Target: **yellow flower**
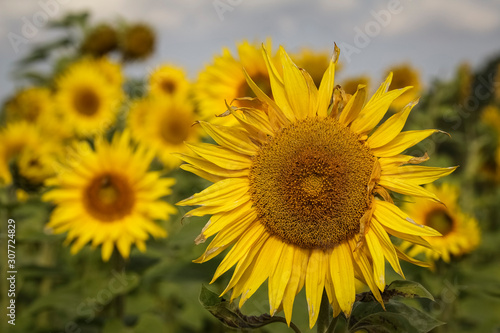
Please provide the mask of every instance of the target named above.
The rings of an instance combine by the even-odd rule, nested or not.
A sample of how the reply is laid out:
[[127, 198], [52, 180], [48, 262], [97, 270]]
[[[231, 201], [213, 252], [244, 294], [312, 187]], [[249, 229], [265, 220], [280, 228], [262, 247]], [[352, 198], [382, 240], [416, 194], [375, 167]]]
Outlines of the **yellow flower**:
[[443, 236], [431, 237], [424, 237], [431, 247], [428, 248], [406, 242], [401, 246], [406, 250], [411, 247], [407, 253], [411, 256], [415, 256], [423, 252], [427, 259], [432, 262], [441, 258], [446, 262], [450, 262], [450, 255], [459, 256], [469, 253], [477, 247], [480, 241], [480, 231], [476, 219], [463, 213], [457, 203], [460, 193], [458, 188], [449, 184], [445, 183], [442, 186], [436, 187], [432, 184], [425, 187], [442, 199], [442, 203], [434, 202], [418, 198], [412, 203], [405, 203], [403, 210], [409, 214], [417, 223], [431, 227], [440, 232]]
[[57, 233], [67, 232], [67, 244], [73, 241], [71, 253], [75, 254], [91, 240], [93, 248], [102, 244], [102, 257], [105, 262], [110, 258], [115, 244], [123, 258], [128, 258], [132, 244], [136, 245], [140, 251], [145, 251], [145, 242], [151, 235], [155, 237], [166, 237], [166, 231], [155, 222], [156, 219], [168, 219], [169, 214], [174, 214], [177, 210], [160, 198], [171, 193], [170, 187], [175, 181], [170, 178], [160, 178], [160, 173], [148, 171], [153, 154], [142, 146], [131, 146], [129, 133], [115, 134], [110, 143], [100, 138], [95, 141], [95, 151], [85, 142], [78, 145], [75, 154], [68, 157], [57, 176], [48, 180], [47, 185], [55, 187], [42, 196], [45, 201], [52, 201], [56, 206], [47, 226]]
[[172, 169], [178, 166], [182, 161], [172, 153], [183, 153], [189, 150], [184, 143], [185, 141], [194, 142], [199, 141], [199, 129], [193, 126], [195, 119], [193, 108], [189, 100], [164, 96], [157, 96], [137, 101], [132, 107], [129, 114], [129, 126], [134, 136], [134, 138], [150, 147], [154, 150], [166, 169]]
[[119, 46], [125, 60], [130, 60], [143, 59], [149, 57], [153, 53], [155, 46], [155, 39], [156, 39], [154, 31], [146, 24], [139, 23], [130, 26], [126, 28], [122, 35], [121, 42]]
[[114, 122], [118, 108], [123, 98], [123, 94], [118, 84], [118, 78], [109, 76], [107, 72], [103, 70], [103, 64], [97, 62], [83, 61], [74, 64], [67, 69], [57, 81], [57, 88], [56, 101], [60, 112], [65, 120], [65, 126], [70, 126], [79, 136], [89, 136], [104, 131]]
[[190, 86], [189, 82], [187, 79], [185, 71], [180, 67], [172, 65], [163, 65], [151, 73], [149, 80], [149, 86], [151, 95], [159, 95], [176, 96], [180, 98], [187, 98]]
[[400, 89], [409, 86], [414, 88], [408, 91], [407, 91], [399, 97], [392, 103], [391, 107], [396, 111], [400, 110], [419, 96], [422, 90], [419, 72], [410, 65], [408, 64], [403, 64], [392, 67], [387, 71], [393, 73], [393, 79], [391, 84], [390, 89]]
[[369, 90], [370, 78], [369, 76], [361, 75], [362, 76], [357, 76], [349, 78], [346, 79], [342, 81], [341, 85], [343, 89], [346, 94], [354, 95], [357, 90], [358, 85], [365, 85], [367, 90]]
[[53, 166], [58, 153], [60, 153], [60, 148], [57, 143], [41, 133], [39, 127], [32, 123], [25, 121], [21, 121], [8, 124], [8, 126], [0, 130], [0, 184], [7, 185], [12, 184], [12, 176], [10, 172], [10, 164], [15, 163], [21, 176], [27, 179], [34, 184], [40, 183], [47, 178], [53, 175], [55, 170]]
[[389, 235], [419, 243], [426, 243], [420, 236], [435, 236], [440, 234], [429, 227], [418, 225], [391, 202], [390, 191], [439, 201], [436, 196], [420, 186], [453, 172], [455, 168], [439, 168], [414, 166], [427, 159], [402, 154], [405, 150], [438, 131], [430, 130], [400, 132], [415, 102], [394, 115], [376, 129], [393, 100], [409, 89], [389, 90], [392, 74], [365, 104], [366, 88], [359, 89], [345, 104], [335, 101], [330, 105], [334, 84], [334, 75], [338, 48], [317, 90], [310, 76], [295, 65], [281, 47], [280, 54], [283, 76], [279, 72], [265, 51], [264, 56], [270, 75], [273, 100], [261, 90], [248, 75], [247, 80], [264, 108], [234, 108], [230, 111], [242, 127], [229, 127], [200, 122], [201, 126], [218, 144], [203, 143], [189, 145], [193, 153], [182, 157], [188, 163], [180, 166], [215, 183], [206, 189], [177, 204], [182, 205], [202, 205], [185, 214], [191, 216], [213, 215], [195, 242], [201, 243], [211, 236], [216, 235], [202, 256], [194, 262], [202, 263], [230, 248], [214, 275], [214, 280], [236, 265], [232, 278], [223, 294], [232, 289], [231, 300], [241, 296], [239, 306], [243, 305], [267, 278], [271, 316], [282, 306], [290, 323], [294, 298], [304, 285], [308, 304], [310, 327], [316, 323], [324, 288], [336, 316], [342, 311], [349, 316], [355, 299], [355, 277], [365, 282], [378, 300], [382, 302], [380, 291], [385, 288], [385, 259], [402, 276], [398, 256], [411, 262], [420, 263], [398, 251], [391, 242]]
[[481, 114], [481, 121], [493, 129], [496, 135], [494, 142], [497, 142], [494, 149], [487, 152], [489, 153], [486, 157], [486, 161], [483, 166], [482, 174], [496, 181], [500, 181], [500, 109], [494, 105], [487, 105], [483, 110]]
[[[206, 67], [200, 74], [194, 88], [194, 97], [197, 101], [202, 118], [217, 124], [233, 125], [237, 124], [236, 120], [231, 117], [215, 117], [227, 111], [225, 102], [241, 107], [247, 106], [252, 107], [255, 103], [248, 99], [248, 97], [255, 97], [255, 95], [247, 83], [243, 68], [253, 78], [255, 83], [267, 94], [271, 96], [272, 92], [269, 83], [269, 77], [265, 62], [261, 55], [260, 46], [245, 41], [237, 45], [239, 59], [235, 59], [228, 48], [224, 48], [222, 55], [215, 57], [214, 62]], [[232, 101], [238, 98], [247, 98], [246, 100], [238, 100]], [[269, 48], [271, 42], [268, 40]]]
[[41, 118], [52, 112], [53, 106], [51, 93], [49, 89], [44, 87], [29, 87], [18, 92], [6, 105], [6, 119], [10, 122], [20, 120], [24, 120], [35, 123]]
[[[298, 53], [290, 55], [292, 59], [298, 67], [305, 69], [311, 76], [316, 86], [318, 87], [320, 83], [324, 73], [329, 65], [331, 55], [329, 51], [315, 51], [311, 49], [305, 48]], [[337, 71], [339, 71], [339, 67], [337, 63]]]

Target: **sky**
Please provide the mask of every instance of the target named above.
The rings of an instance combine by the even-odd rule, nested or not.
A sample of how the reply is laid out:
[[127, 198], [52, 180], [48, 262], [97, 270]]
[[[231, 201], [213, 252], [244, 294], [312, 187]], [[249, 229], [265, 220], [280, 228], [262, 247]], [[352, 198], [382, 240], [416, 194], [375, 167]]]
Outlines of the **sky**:
[[[235, 43], [246, 39], [260, 43], [270, 36], [274, 45], [283, 45], [289, 51], [299, 51], [303, 46], [319, 50], [332, 50], [335, 42], [341, 49], [340, 61], [344, 63], [343, 76], [369, 74], [375, 82], [380, 80], [389, 66], [407, 61], [420, 71], [425, 82], [429, 82], [435, 78], [448, 78], [453, 75], [457, 65], [467, 60], [475, 69], [489, 59], [500, 53], [500, 0], [372, 0], [319, 0], [315, 1], [295, 0], [144, 0], [140, 1], [124, 0], [0, 0], [0, 102], [15, 91], [21, 84], [12, 80], [12, 71], [17, 62], [34, 46], [50, 39], [53, 35], [46, 26], [47, 18], [57, 18], [66, 13], [82, 10], [90, 10], [92, 23], [116, 21], [122, 18], [130, 22], [148, 22], [156, 31], [158, 36], [156, 53], [148, 61], [131, 65], [126, 72], [131, 76], [142, 77], [161, 63], [174, 63], [185, 67], [192, 78], [225, 47], [235, 50]], [[15, 42], [17, 36], [24, 38], [22, 42]]]

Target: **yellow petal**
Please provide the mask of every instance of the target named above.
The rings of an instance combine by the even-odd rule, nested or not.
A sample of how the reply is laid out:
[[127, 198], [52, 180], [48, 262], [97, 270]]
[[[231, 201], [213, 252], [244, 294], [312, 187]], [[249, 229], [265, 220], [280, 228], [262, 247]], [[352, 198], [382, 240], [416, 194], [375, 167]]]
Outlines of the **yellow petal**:
[[339, 118], [339, 122], [347, 126], [356, 119], [363, 107], [366, 97], [366, 85], [359, 85], [357, 90], [355, 94], [351, 97], [341, 113]]
[[431, 183], [440, 178], [448, 175], [455, 171], [457, 167], [440, 168], [438, 167], [414, 166], [403, 166], [395, 168], [387, 169], [383, 171], [381, 176], [381, 180], [386, 179], [392, 181], [405, 181], [420, 185], [425, 184]]
[[290, 105], [295, 114], [298, 119], [304, 119], [308, 116], [310, 108], [310, 98], [307, 83], [299, 68], [296, 66], [282, 47], [279, 49], [283, 70], [283, 76], [286, 95]]
[[392, 140], [400, 133], [403, 128], [405, 124], [409, 114], [412, 109], [418, 102], [418, 100], [416, 100], [406, 106], [403, 110], [395, 114], [377, 128], [377, 130], [368, 138], [367, 142], [372, 149], [382, 146], [386, 144]]
[[310, 250], [298, 248], [294, 249], [293, 267], [289, 281], [285, 289], [283, 300], [283, 307], [286, 320], [289, 327], [291, 320], [294, 301], [297, 294], [302, 289], [305, 278], [309, 257]]
[[222, 146], [232, 150], [238, 153], [253, 156], [257, 152], [257, 147], [249, 138], [247, 133], [241, 129], [215, 125], [207, 122], [201, 121], [199, 123], [208, 135], [214, 139], [218, 144]]
[[193, 152], [206, 159], [212, 163], [222, 168], [232, 170], [239, 170], [249, 168], [251, 165], [251, 161], [247, 156], [222, 147], [206, 143], [198, 143], [194, 145], [187, 143], [186, 144]]
[[324, 118], [327, 116], [327, 112], [329, 107], [333, 92], [334, 88], [334, 84], [335, 68], [338, 61], [339, 53], [339, 49], [335, 44], [334, 54], [325, 73], [324, 74], [321, 81], [318, 93], [317, 106], [316, 111], [318, 116]]
[[392, 141], [383, 146], [372, 149], [373, 154], [378, 157], [389, 157], [397, 155], [428, 137], [429, 136], [437, 132], [442, 132], [438, 130], [430, 129], [428, 130], [422, 130], [408, 131], [402, 132], [395, 137]]
[[204, 171], [217, 176], [229, 178], [230, 177], [243, 177], [248, 176], [249, 169], [236, 170], [231, 170], [222, 168], [210, 162], [203, 158], [192, 156], [185, 154], [175, 154], [175, 153], [171, 154], [186, 162]]
[[102, 246], [102, 252], [101, 250], [103, 262], [104, 261], [108, 261], [113, 251], [113, 242], [110, 240], [108, 240], [104, 242]]
[[379, 180], [379, 185], [384, 187], [392, 191], [407, 195], [412, 196], [427, 198], [434, 201], [439, 202], [440, 201], [435, 194], [425, 189], [419, 185], [402, 180], [399, 180], [395, 178], [381, 177], [380, 182]]
[[269, 278], [269, 291], [270, 313], [273, 316], [281, 304], [285, 290], [290, 278], [293, 269], [294, 253], [294, 247], [292, 246], [285, 245], [282, 252], [280, 259], [276, 268]]
[[229, 178], [220, 181], [210, 186], [204, 190], [192, 196], [177, 203], [177, 205], [183, 206], [192, 205], [200, 205], [209, 206], [218, 205], [227, 201], [234, 197], [235, 199], [240, 197], [247, 192], [249, 187], [248, 178]]
[[328, 267], [328, 255], [322, 250], [313, 249], [311, 252], [308, 263], [307, 268], [305, 284], [309, 316], [309, 325], [311, 329], [314, 326], [317, 320], [319, 314], [321, 301], [324, 287], [326, 271], [326, 267]]
[[348, 316], [350, 315], [355, 298], [354, 268], [353, 267], [351, 250], [347, 244], [341, 243], [333, 249], [330, 260], [330, 271], [337, 299], [341, 309]]
[[370, 226], [370, 230], [372, 230], [375, 234], [378, 239], [382, 249], [382, 252], [389, 263], [395, 272], [399, 274], [401, 277], [405, 278], [398, 259], [394, 246], [391, 241], [387, 233], [379, 223], [378, 221], [372, 219]]
[[383, 225], [400, 232], [420, 236], [440, 236], [441, 234], [435, 230], [427, 226], [421, 225], [416, 223], [395, 205], [381, 200], [375, 200], [374, 202], [375, 208], [373, 214], [376, 219]]
[[383, 248], [379, 241], [377, 236], [371, 227], [365, 235], [366, 242], [369, 250], [371, 254], [373, 262], [374, 274], [374, 280], [379, 289], [382, 290], [385, 288], [385, 264], [384, 253]]

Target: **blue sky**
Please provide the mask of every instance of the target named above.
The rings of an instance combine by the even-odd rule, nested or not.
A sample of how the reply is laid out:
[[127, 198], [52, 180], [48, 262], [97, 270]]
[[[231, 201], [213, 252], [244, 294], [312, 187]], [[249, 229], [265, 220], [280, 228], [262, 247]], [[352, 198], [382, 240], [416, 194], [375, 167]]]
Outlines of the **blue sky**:
[[[467, 61], [477, 67], [493, 56], [500, 53], [500, 1], [476, 0], [411, 0], [369, 1], [355, 0], [347, 1], [321, 0], [317, 1], [291, 0], [204, 0], [145, 0], [141, 1], [121, 0], [36, 0], [22, 0], [14, 1], [0, 0], [2, 8], [0, 12], [0, 100], [4, 100], [20, 83], [15, 84], [9, 76], [16, 61], [26, 55], [30, 48], [53, 37], [44, 27], [44, 17], [57, 17], [66, 12], [87, 9], [91, 11], [93, 22], [116, 20], [121, 17], [131, 21], [145, 21], [152, 25], [158, 33], [158, 47], [154, 57], [143, 63], [136, 64], [127, 69], [129, 75], [137, 77], [144, 75], [161, 63], [170, 62], [185, 66], [192, 78], [226, 45], [233, 49], [235, 42], [247, 39], [259, 42], [270, 36], [275, 45], [282, 44], [289, 50], [297, 50], [305, 46], [323, 50], [331, 50], [335, 41], [341, 48], [341, 60], [344, 64], [343, 76], [369, 73], [375, 81], [381, 80], [387, 66], [403, 62], [410, 62], [421, 71], [424, 80], [428, 82], [433, 78], [449, 78], [460, 62]], [[15, 35], [29, 37], [15, 48], [10, 39]], [[26, 36], [27, 22], [40, 25]]]

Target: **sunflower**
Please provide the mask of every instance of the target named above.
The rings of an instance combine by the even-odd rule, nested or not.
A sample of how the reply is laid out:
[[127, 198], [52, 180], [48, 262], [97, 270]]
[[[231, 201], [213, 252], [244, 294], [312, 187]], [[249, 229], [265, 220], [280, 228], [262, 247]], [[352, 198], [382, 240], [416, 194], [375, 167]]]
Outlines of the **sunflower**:
[[380, 291], [385, 287], [385, 259], [403, 276], [397, 257], [413, 262], [420, 263], [398, 251], [391, 242], [389, 235], [426, 245], [421, 236], [435, 236], [440, 234], [429, 227], [419, 225], [392, 203], [390, 191], [440, 201], [435, 195], [420, 186], [452, 172], [456, 168], [439, 168], [415, 166], [427, 158], [400, 154], [438, 130], [400, 132], [415, 102], [394, 115], [374, 130], [392, 102], [409, 88], [388, 91], [392, 77], [391, 73], [371, 99], [365, 103], [366, 89], [362, 87], [347, 101], [331, 100], [334, 87], [334, 72], [338, 57], [338, 47], [318, 90], [308, 74], [293, 63], [282, 47], [279, 51], [283, 75], [279, 74], [264, 47], [264, 59], [268, 67], [274, 100], [264, 93], [248, 75], [246, 80], [264, 108], [232, 108], [228, 110], [242, 127], [220, 126], [201, 121], [200, 125], [218, 144], [189, 144], [192, 153], [181, 156], [188, 164], [180, 166], [215, 183], [206, 189], [178, 203], [183, 206], [202, 205], [185, 214], [191, 216], [213, 215], [195, 242], [199, 243], [216, 234], [202, 256], [194, 261], [200, 263], [211, 259], [232, 246], [214, 274], [214, 280], [236, 265], [232, 278], [223, 294], [232, 289], [231, 301], [240, 296], [240, 308], [267, 278], [271, 316], [282, 307], [289, 324], [295, 296], [305, 285], [310, 327], [316, 323], [324, 288], [336, 316], [342, 311], [349, 316], [355, 297], [355, 277], [365, 282], [378, 300], [382, 302]]
[[80, 48], [83, 53], [90, 54], [94, 56], [99, 57], [104, 55], [112, 51], [117, 48], [118, 43], [118, 39], [117, 34], [114, 28], [106, 24], [102, 24], [93, 28], [85, 37]]
[[182, 161], [171, 153], [183, 153], [189, 150], [184, 143], [185, 141], [196, 142], [199, 138], [199, 129], [193, 126], [195, 120], [194, 109], [190, 102], [186, 99], [163, 96], [158, 96], [138, 101], [132, 108], [129, 115], [129, 126], [133, 131], [134, 137], [139, 141], [153, 148], [160, 160], [167, 169], [172, 169], [178, 166]]
[[50, 113], [53, 107], [52, 99], [50, 89], [43, 87], [29, 87], [18, 92], [6, 105], [6, 118], [8, 122], [20, 120], [24, 120], [34, 123], [45, 116]]
[[125, 60], [133, 60], [144, 59], [150, 56], [154, 52], [156, 36], [154, 32], [149, 25], [138, 23], [128, 27], [123, 31], [119, 45], [121, 51]]
[[414, 88], [411, 90], [406, 92], [396, 99], [394, 101], [391, 106], [396, 111], [400, 110], [419, 96], [422, 88], [420, 87], [422, 86], [419, 72], [410, 65], [408, 64], [403, 64], [392, 67], [387, 71], [393, 73], [393, 79], [389, 88], [392, 89], [400, 89], [408, 86], [412, 86]]
[[39, 127], [32, 123], [25, 121], [21, 121], [8, 124], [5, 128], [0, 130], [0, 168], [0, 185], [8, 185], [12, 183], [12, 176], [10, 170], [11, 163], [14, 163], [19, 170], [20, 175], [33, 183], [40, 183], [47, 178], [53, 175], [54, 171], [53, 165], [60, 150], [59, 144], [42, 134]]
[[351, 77], [343, 80], [341, 84], [342, 88], [345, 92], [346, 94], [353, 95], [356, 93], [359, 84], [367, 86], [366, 90], [369, 90], [370, 78], [370, 77], [365, 75], [361, 75], [359, 76]]
[[409, 256], [416, 256], [421, 253], [424, 253], [427, 259], [432, 262], [436, 261], [441, 258], [448, 263], [451, 255], [460, 256], [469, 253], [477, 247], [480, 241], [480, 233], [477, 221], [476, 219], [463, 213], [458, 205], [457, 201], [460, 193], [458, 188], [445, 182], [442, 186], [437, 187], [432, 184], [428, 185], [426, 189], [434, 193], [442, 199], [442, 203], [432, 202], [417, 197], [413, 203], [404, 203], [403, 210], [413, 217], [417, 223], [431, 227], [440, 232], [443, 236], [431, 237], [423, 237], [430, 244], [432, 248], [428, 248], [406, 242], [402, 243], [402, 248], [408, 251]]
[[[248, 106], [254, 106], [255, 101], [249, 100], [249, 97], [256, 97], [245, 78], [245, 73], [243, 69], [253, 78], [255, 83], [267, 94], [272, 98], [272, 94], [266, 64], [261, 55], [259, 46], [258, 46], [245, 41], [237, 45], [238, 55], [238, 59], [235, 59], [228, 48], [223, 49], [222, 55], [215, 57], [214, 62], [206, 67], [200, 74], [194, 88], [194, 97], [198, 104], [202, 118], [216, 124], [236, 125], [237, 121], [231, 117], [216, 117], [225, 111], [225, 101], [234, 105], [241, 107]], [[240, 100], [232, 101], [239, 98], [245, 98], [245, 100]], [[269, 48], [271, 43], [268, 40]]]
[[163, 65], [151, 73], [149, 80], [149, 86], [151, 95], [158, 95], [177, 96], [180, 98], [187, 98], [190, 87], [185, 71], [180, 67], [172, 65]]
[[147, 171], [154, 155], [142, 146], [133, 147], [130, 142], [129, 132], [115, 134], [110, 143], [101, 138], [96, 139], [94, 151], [86, 142], [78, 144], [74, 155], [69, 157], [67, 163], [61, 166], [61, 170], [57, 176], [48, 180], [46, 185], [55, 186], [42, 197], [46, 201], [51, 201], [56, 205], [47, 226], [57, 233], [68, 232], [66, 243], [73, 242], [71, 251], [74, 255], [91, 240], [93, 248], [102, 244], [102, 257], [105, 262], [109, 259], [115, 244], [123, 258], [129, 257], [131, 244], [135, 243], [139, 250], [145, 251], [145, 242], [151, 235], [155, 237], [166, 237], [166, 231], [153, 221], [157, 219], [167, 219], [169, 215], [176, 213], [176, 209], [160, 198], [171, 193], [170, 187], [175, 181], [170, 178], [160, 178], [160, 173]]
[[57, 81], [57, 89], [56, 100], [58, 104], [59, 111], [65, 119], [66, 125], [71, 127], [79, 136], [89, 136], [100, 132], [106, 129], [114, 122], [123, 94], [119, 86], [113, 83], [111, 78], [102, 70], [102, 64], [98, 65], [89, 61], [83, 61], [75, 64], [66, 70]]

